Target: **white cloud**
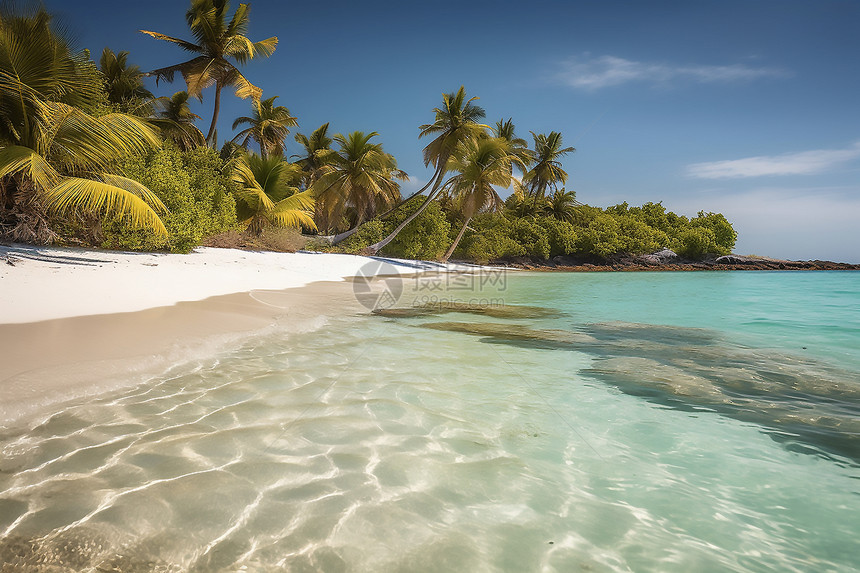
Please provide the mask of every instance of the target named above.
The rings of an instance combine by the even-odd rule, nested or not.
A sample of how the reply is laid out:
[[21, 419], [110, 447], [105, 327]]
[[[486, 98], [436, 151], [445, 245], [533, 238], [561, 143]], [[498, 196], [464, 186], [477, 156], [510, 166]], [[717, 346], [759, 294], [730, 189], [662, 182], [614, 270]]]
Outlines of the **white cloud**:
[[840, 164], [860, 157], [860, 141], [850, 148], [844, 149], [832, 149], [814, 150], [770, 156], [759, 156], [733, 160], [698, 163], [689, 165], [686, 170], [687, 175], [694, 178], [711, 179], [745, 178], [749, 177], [795, 175], [802, 175], [819, 173]]
[[636, 81], [654, 83], [664, 83], [674, 80], [690, 80], [701, 83], [729, 82], [751, 80], [766, 77], [784, 77], [792, 75], [785, 70], [765, 67], [752, 67], [742, 64], [718, 65], [673, 65], [662, 63], [639, 62], [609, 55], [593, 57], [586, 53], [582, 56], [571, 58], [562, 64], [562, 69], [554, 75], [557, 80], [572, 87], [590, 91]]

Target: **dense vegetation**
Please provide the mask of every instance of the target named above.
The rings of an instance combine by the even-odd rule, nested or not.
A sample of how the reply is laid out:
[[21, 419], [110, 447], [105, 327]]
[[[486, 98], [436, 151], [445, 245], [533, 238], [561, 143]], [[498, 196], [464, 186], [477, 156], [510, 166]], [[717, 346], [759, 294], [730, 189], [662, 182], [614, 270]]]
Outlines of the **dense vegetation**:
[[[560, 256], [597, 261], [669, 248], [690, 259], [731, 252], [737, 235], [723, 215], [701, 212], [693, 219], [667, 211], [660, 202], [633, 207], [624, 203], [603, 209], [581, 204], [565, 186], [568, 176], [561, 161], [576, 150], [564, 146], [561, 132], [531, 133], [531, 144], [518, 136], [511, 118], [484, 125], [485, 112], [463, 88], [444, 95], [431, 123], [420, 126], [419, 138], [427, 138], [423, 162], [434, 171], [426, 186], [404, 200], [399, 184], [408, 178], [372, 132], [330, 133], [328, 123], [307, 134], [293, 133], [295, 155], [287, 155], [288, 140], [299, 119], [244, 76], [239, 67], [251, 58], [271, 56], [277, 46], [277, 37], [255, 42], [246, 37], [251, 7], [241, 3], [231, 15], [226, 0], [192, 0], [185, 16], [191, 41], [144, 30], [151, 37], [177, 45], [194, 57], [145, 73], [129, 62], [130, 53], [104, 48], [97, 66], [87, 50], [77, 50], [56, 28], [45, 9], [21, 10], [5, 4], [0, 19], [0, 240], [94, 245], [113, 249], [189, 251], [211, 236], [247, 238], [249, 244], [279, 228], [295, 229], [284, 244], [295, 246], [305, 240], [312, 249], [438, 260], [459, 259], [482, 262], [523, 257], [542, 261]], [[249, 100], [249, 115], [234, 120], [235, 136], [218, 148], [216, 127], [224, 87], [232, 87], [237, 97]], [[213, 110], [206, 137], [196, 124], [201, 118], [190, 111], [187, 100], [214, 91]], [[146, 76], [172, 83], [178, 71], [187, 89], [157, 98], [144, 84]]]

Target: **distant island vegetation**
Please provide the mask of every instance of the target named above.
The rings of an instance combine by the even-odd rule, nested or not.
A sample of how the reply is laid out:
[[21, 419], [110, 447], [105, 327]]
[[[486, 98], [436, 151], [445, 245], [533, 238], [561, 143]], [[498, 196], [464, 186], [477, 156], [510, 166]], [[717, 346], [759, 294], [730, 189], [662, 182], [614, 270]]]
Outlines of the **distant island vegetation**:
[[[512, 118], [485, 125], [485, 112], [463, 87], [445, 95], [419, 131], [425, 165], [434, 171], [424, 188], [402, 198], [401, 183], [409, 179], [373, 132], [335, 133], [327, 123], [309, 133], [292, 133], [297, 154], [287, 155], [287, 141], [299, 121], [275, 96], [266, 97], [238, 68], [249, 59], [269, 57], [277, 47], [277, 37], [254, 41], [246, 37], [250, 5], [240, 4], [233, 13], [225, 0], [192, 0], [185, 17], [191, 39], [174, 38], [155, 31], [140, 32], [177, 46], [177, 62], [146, 73], [129, 62], [130, 53], [104, 48], [97, 64], [88, 51], [76, 49], [44, 8], [27, 9], [4, 3], [0, 19], [0, 241], [85, 246], [111, 249], [186, 252], [201, 244], [286, 250], [307, 249], [446, 261], [450, 258], [481, 263], [526, 258], [540, 262], [560, 256], [599, 261], [669, 249], [690, 260], [731, 253], [738, 235], [722, 214], [700, 212], [693, 219], [667, 211], [660, 202], [599, 208], [579, 203], [560, 161], [576, 150], [564, 146], [561, 132], [531, 133], [531, 142], [519, 136]], [[224, 89], [249, 102], [249, 115], [233, 121], [234, 138], [219, 144], [216, 128]], [[204, 136], [187, 101], [212, 95], [213, 114]], [[156, 78], [156, 85], [183, 80], [186, 90], [158, 97], [144, 87], [146, 77]], [[505, 200], [498, 194], [503, 188], [511, 191]]]

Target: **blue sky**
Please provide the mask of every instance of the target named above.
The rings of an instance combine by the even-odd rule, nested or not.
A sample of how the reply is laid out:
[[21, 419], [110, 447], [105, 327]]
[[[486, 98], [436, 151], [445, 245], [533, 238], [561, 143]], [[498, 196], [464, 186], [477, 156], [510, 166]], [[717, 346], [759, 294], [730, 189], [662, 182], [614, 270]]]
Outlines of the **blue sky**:
[[[860, 1], [784, 0], [545, 2], [472, 1], [465, 4], [405, 1], [307, 2], [252, 0], [250, 38], [280, 37], [279, 47], [273, 57], [245, 65], [246, 76], [300, 119], [299, 131], [307, 133], [328, 120], [335, 132], [379, 131], [381, 141], [413, 179], [404, 190], [418, 187], [430, 174], [422, 165], [418, 125], [430, 122], [442, 95], [465, 85], [469, 94], [479, 96], [489, 123], [512, 116], [521, 136], [554, 130], [578, 150], [565, 160], [569, 186], [582, 202], [600, 206], [661, 200], [670, 210], [693, 216], [699, 210], [723, 212], [740, 233], [736, 252], [799, 259], [821, 258], [860, 262], [860, 38]], [[188, 4], [179, 0], [121, 3], [110, 0], [46, 1], [96, 59], [104, 46], [131, 52], [130, 60], [146, 70], [180, 62], [184, 51], [136, 32], [143, 28], [190, 39], [183, 17]], [[225, 93], [219, 125], [220, 140], [230, 138], [233, 118], [249, 114], [250, 104]], [[211, 92], [197, 108], [204, 131], [211, 116]], [[180, 81], [154, 89], [160, 96], [185, 88]], [[298, 152], [290, 138], [287, 153]]]

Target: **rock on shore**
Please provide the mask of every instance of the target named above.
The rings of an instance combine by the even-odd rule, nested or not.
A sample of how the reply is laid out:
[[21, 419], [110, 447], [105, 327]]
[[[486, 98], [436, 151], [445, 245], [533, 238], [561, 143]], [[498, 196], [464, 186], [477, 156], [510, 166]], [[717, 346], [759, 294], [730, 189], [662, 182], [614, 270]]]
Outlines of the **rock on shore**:
[[536, 261], [523, 257], [508, 261], [498, 261], [508, 266], [532, 270], [553, 270], [573, 272], [623, 271], [691, 271], [714, 270], [860, 270], [860, 265], [818, 260], [796, 261], [754, 256], [746, 256], [734, 254], [708, 257], [701, 261], [694, 261], [683, 258], [668, 247], [654, 253], [636, 256], [621, 256], [605, 261], [597, 261], [581, 257], [559, 256], [547, 261]]

